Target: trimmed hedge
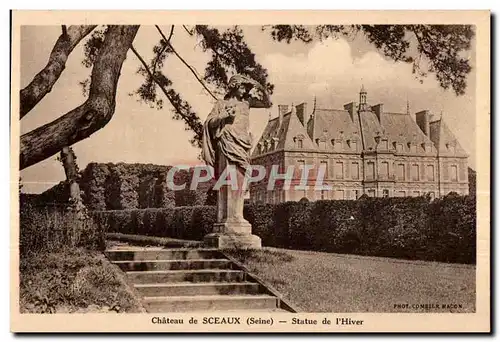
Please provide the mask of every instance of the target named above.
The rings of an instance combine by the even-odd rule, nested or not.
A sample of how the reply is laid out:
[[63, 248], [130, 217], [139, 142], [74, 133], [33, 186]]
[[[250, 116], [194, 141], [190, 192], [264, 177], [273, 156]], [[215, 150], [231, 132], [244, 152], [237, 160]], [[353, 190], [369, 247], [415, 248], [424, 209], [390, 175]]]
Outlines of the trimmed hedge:
[[[175, 174], [173, 182], [177, 185], [186, 183], [186, 189], [181, 191], [173, 191], [167, 187], [167, 174], [171, 166], [149, 164], [105, 163], [90, 163], [82, 172], [80, 186], [84, 193], [84, 203], [90, 210], [112, 210], [154, 208], [167, 208], [177, 206], [192, 206], [209, 204], [214, 201], [209, 197], [209, 191], [214, 184], [215, 180], [200, 183], [196, 190], [189, 190], [194, 171], [194, 166], [188, 170], [180, 170]], [[55, 188], [49, 189], [47, 193], [55, 192]]]
[[[425, 197], [389, 198], [366, 198], [356, 201], [319, 201], [306, 203], [288, 202], [275, 205], [246, 204], [243, 216], [252, 224], [253, 233], [261, 237], [263, 245], [283, 248], [401, 258], [407, 259], [463, 263], [475, 263], [476, 245], [476, 205], [474, 196], [467, 196], [451, 195], [432, 201]], [[106, 227], [108, 232], [114, 232], [176, 238], [194, 240], [201, 240], [209, 232], [216, 219], [216, 206], [196, 206], [165, 209], [155, 209], [104, 211], [94, 213], [97, 222]]]

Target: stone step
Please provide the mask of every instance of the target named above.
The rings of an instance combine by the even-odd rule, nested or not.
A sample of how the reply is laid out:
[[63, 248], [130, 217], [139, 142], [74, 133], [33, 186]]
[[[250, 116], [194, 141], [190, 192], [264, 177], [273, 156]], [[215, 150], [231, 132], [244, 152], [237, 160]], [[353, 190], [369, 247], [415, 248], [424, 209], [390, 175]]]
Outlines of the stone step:
[[262, 289], [259, 283], [245, 282], [233, 282], [229, 283], [219, 282], [208, 282], [198, 283], [180, 282], [178, 283], [139, 284], [134, 285], [135, 289], [142, 295], [145, 297], [178, 296], [218, 295], [231, 295], [254, 294], [261, 293]]
[[173, 270], [143, 271], [130, 271], [125, 273], [132, 283], [137, 284], [165, 283], [178, 282], [191, 282], [195, 283], [202, 282], [243, 282], [245, 279], [245, 272], [240, 270], [204, 269], [206, 270]]
[[224, 257], [220, 251], [213, 249], [136, 249], [120, 250], [109, 249], [105, 253], [111, 261], [124, 261], [128, 260], [139, 261], [162, 260], [175, 260], [198, 259], [223, 259]]
[[140, 261], [136, 260], [130, 261], [131, 260], [121, 261], [113, 261], [113, 263], [119, 266], [124, 271], [138, 271], [161, 270], [188, 270], [211, 269], [231, 269], [235, 266], [229, 259], [185, 259], [181, 260], [146, 260]]
[[160, 297], [144, 297], [144, 303], [147, 311], [151, 313], [168, 312], [185, 312], [202, 311], [225, 310], [276, 310], [278, 307], [278, 298], [266, 295], [241, 295], [237, 296], [219, 295], [212, 296], [182, 296]]

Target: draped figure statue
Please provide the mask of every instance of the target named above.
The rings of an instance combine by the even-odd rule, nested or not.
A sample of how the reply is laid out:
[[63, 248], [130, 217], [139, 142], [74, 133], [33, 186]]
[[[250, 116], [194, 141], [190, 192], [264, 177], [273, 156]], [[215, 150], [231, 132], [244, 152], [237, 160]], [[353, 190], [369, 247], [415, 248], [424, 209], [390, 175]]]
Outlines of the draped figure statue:
[[209, 246], [221, 248], [255, 248], [260, 247], [260, 238], [251, 234], [251, 225], [243, 217], [244, 192], [243, 185], [246, 171], [250, 165], [250, 151], [253, 144], [249, 130], [249, 116], [250, 108], [269, 108], [271, 104], [266, 89], [259, 83], [245, 75], [235, 75], [230, 80], [228, 86], [229, 90], [223, 100], [217, 101], [204, 123], [202, 150], [202, 156], [206, 164], [214, 167], [216, 179], [227, 177], [236, 176], [238, 186], [236, 190], [229, 185], [224, 185], [219, 189], [217, 197], [217, 222], [214, 226], [213, 232], [205, 237], [205, 241]]

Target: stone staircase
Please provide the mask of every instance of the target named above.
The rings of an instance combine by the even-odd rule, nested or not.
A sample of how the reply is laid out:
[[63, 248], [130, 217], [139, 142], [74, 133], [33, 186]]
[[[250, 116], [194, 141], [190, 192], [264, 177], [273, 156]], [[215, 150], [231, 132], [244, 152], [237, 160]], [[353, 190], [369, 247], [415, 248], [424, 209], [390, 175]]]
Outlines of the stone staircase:
[[117, 247], [106, 250], [107, 257], [124, 272], [129, 283], [142, 298], [145, 309], [150, 313], [173, 312], [220, 311], [272, 311], [295, 312], [291, 306], [283, 301], [275, 291], [244, 269], [242, 265], [216, 249], [193, 249], [139, 248], [122, 248]]

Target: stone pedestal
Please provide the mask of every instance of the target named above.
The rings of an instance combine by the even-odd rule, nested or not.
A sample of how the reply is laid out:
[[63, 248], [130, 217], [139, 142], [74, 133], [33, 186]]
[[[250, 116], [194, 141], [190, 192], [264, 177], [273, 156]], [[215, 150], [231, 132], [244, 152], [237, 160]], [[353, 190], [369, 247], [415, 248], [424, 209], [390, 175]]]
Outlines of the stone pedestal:
[[249, 235], [226, 234], [216, 233], [212, 233], [205, 236], [204, 240], [204, 244], [208, 247], [212, 248], [225, 249], [261, 249], [261, 240], [259, 236], [249, 234]]
[[[245, 176], [245, 170], [230, 164], [228, 169], [232, 168], [233, 172], [229, 172], [229, 176], [236, 176], [237, 184], [236, 188], [229, 185], [224, 185], [220, 187], [217, 196], [217, 221], [213, 227], [212, 233], [205, 236], [204, 243], [207, 247], [223, 249], [256, 249], [261, 248], [261, 238], [252, 234], [251, 225], [243, 216], [244, 194], [243, 184]], [[228, 175], [224, 171], [227, 166], [226, 158], [219, 154], [218, 167], [216, 172], [217, 180], [220, 176], [223, 180]]]

